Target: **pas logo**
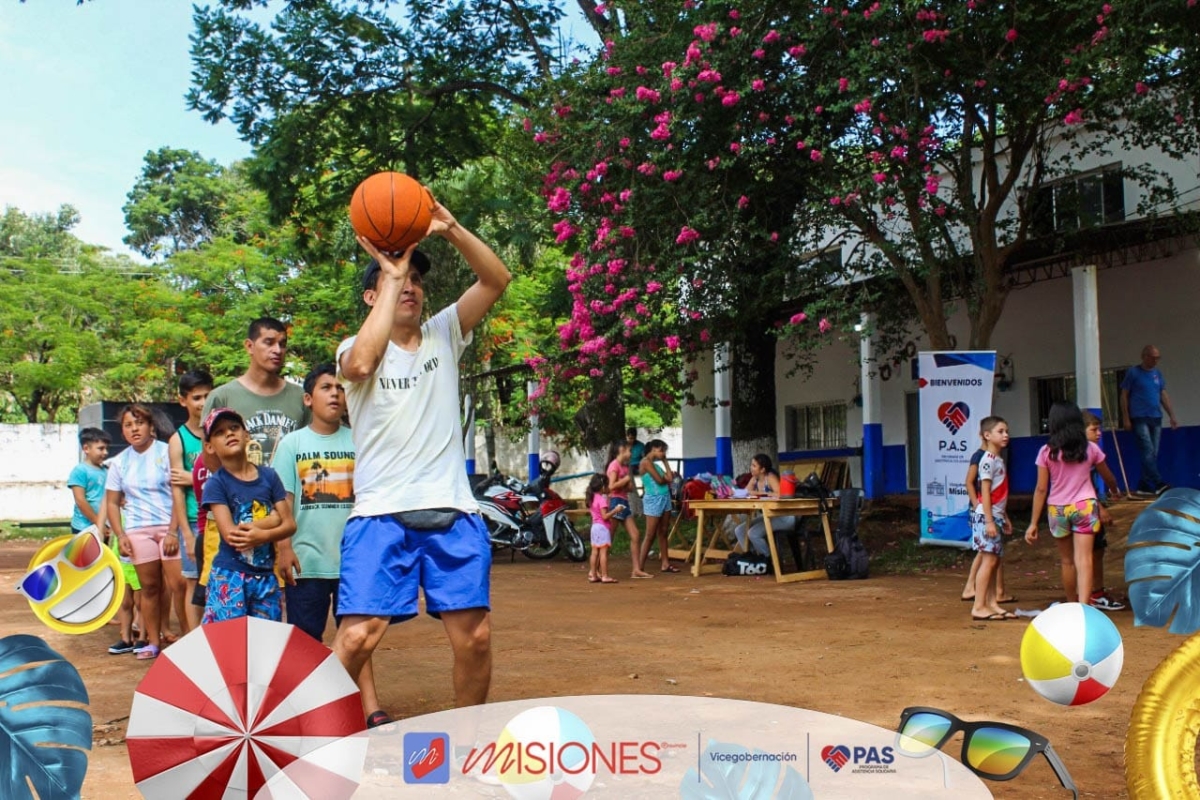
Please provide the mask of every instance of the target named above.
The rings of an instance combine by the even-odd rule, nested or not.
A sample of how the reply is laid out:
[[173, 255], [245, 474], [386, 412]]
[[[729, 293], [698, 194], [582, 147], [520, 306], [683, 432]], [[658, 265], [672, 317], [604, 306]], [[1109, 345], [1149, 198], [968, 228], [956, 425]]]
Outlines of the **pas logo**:
[[412, 784], [443, 784], [449, 782], [449, 741], [447, 733], [428, 733], [413, 732], [405, 734], [403, 742], [404, 766], [404, 782]]
[[937, 412], [938, 419], [945, 425], [952, 435], [957, 433], [965, 424], [970, 416], [969, 406], [961, 401], [947, 402], [940, 405]]
[[841, 770], [851, 758], [851, 753], [848, 747], [844, 745], [839, 745], [835, 746], [825, 746], [821, 752], [821, 758], [835, 773]]

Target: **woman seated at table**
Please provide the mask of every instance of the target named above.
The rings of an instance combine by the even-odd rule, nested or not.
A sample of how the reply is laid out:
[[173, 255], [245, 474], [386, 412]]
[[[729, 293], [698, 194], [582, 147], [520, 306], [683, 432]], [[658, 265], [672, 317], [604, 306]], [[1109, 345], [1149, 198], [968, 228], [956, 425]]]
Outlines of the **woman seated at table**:
[[[774, 470], [771, 458], [765, 454], [760, 453], [753, 457], [750, 464], [750, 480], [745, 488], [747, 497], [752, 498], [781, 498], [779, 474]], [[761, 514], [756, 513], [749, 522], [737, 525], [734, 532], [740, 547], [746, 548], [748, 537], [750, 549], [761, 555], [769, 555], [765, 523]], [[777, 533], [795, 530], [797, 522], [795, 515], [772, 516], [772, 528]]]

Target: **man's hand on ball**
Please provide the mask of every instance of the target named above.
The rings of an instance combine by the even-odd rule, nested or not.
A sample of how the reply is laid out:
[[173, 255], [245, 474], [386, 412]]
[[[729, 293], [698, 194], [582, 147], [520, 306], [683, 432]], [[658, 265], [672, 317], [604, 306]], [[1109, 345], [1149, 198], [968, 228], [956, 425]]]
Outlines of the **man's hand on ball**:
[[440, 234], [444, 235], [454, 228], [458, 225], [457, 221], [451, 213], [435, 199], [433, 202], [430, 225], [426, 235]]
[[411, 254], [416, 248], [415, 244], [402, 253], [398, 254], [386, 254], [381, 251], [365, 237], [357, 234], [356, 238], [359, 243], [380, 265], [381, 275], [401, 281], [407, 278], [410, 270], [410, 263]]

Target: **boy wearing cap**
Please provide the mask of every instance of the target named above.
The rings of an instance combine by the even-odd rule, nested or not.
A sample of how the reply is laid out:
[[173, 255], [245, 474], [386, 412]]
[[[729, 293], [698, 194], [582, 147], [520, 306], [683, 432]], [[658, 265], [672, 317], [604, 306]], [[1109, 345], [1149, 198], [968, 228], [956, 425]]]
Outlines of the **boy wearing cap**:
[[249, 460], [246, 449], [249, 438], [242, 417], [231, 408], [221, 407], [208, 412], [203, 425], [205, 451], [217, 457], [221, 465], [206, 481], [202, 499], [220, 534], [220, 542], [209, 573], [207, 597], [202, 624], [247, 616], [282, 621], [281, 594], [275, 574], [274, 543], [292, 536], [296, 528], [284, 488], [277, 473], [269, 467], [256, 465]]
[[427, 235], [438, 234], [459, 251], [477, 279], [457, 301], [423, 323], [423, 276], [430, 266], [426, 256], [412, 248], [402, 254], [384, 255], [360, 235], [358, 242], [374, 258], [364, 275], [363, 300], [370, 310], [357, 335], [341, 343], [337, 351], [338, 375], [344, 380], [356, 453], [354, 480], [355, 503], [343, 536], [338, 612], [343, 616], [332, 648], [355, 679], [391, 624], [418, 614], [418, 588], [424, 591], [426, 612], [441, 618], [454, 654], [453, 687], [458, 707], [485, 702], [491, 677], [489, 575], [492, 549], [467, 479], [459, 413], [458, 363], [475, 327], [503, 293], [512, 276], [494, 252], [435, 201]]

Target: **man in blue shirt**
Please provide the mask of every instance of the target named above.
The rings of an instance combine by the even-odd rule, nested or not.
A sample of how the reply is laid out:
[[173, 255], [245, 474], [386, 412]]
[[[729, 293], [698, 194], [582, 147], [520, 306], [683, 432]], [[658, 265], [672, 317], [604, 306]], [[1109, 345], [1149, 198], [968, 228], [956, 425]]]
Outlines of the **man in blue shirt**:
[[1146, 345], [1141, 352], [1141, 364], [1128, 369], [1120, 386], [1121, 411], [1125, 429], [1134, 432], [1141, 458], [1141, 476], [1135, 496], [1150, 497], [1162, 494], [1169, 486], [1162, 480], [1157, 463], [1162, 423], [1162, 409], [1166, 410], [1171, 428], [1176, 429], [1178, 424], [1165, 388], [1165, 380], [1157, 367], [1160, 357], [1160, 351], [1153, 345]]

